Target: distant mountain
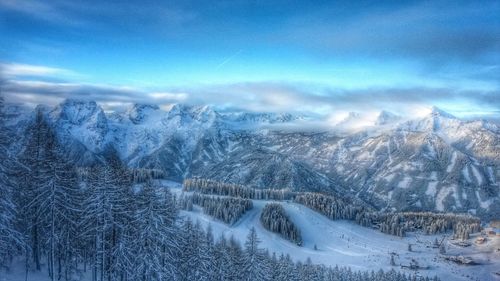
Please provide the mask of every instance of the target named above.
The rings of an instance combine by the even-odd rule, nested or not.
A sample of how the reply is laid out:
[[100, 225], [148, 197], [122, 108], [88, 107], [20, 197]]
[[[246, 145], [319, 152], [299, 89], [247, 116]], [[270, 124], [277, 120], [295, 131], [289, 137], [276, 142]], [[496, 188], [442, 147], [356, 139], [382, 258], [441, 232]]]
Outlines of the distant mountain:
[[383, 110], [385, 111], [381, 111], [376, 120], [374, 125], [377, 126], [382, 126], [387, 125], [394, 124], [400, 121], [401, 119], [401, 117], [397, 115], [390, 112]]
[[[282, 131], [279, 126], [303, 120], [302, 116], [284, 113], [219, 112], [208, 106], [192, 106], [177, 104], [165, 111], [154, 105], [135, 104], [121, 112], [105, 113], [97, 103], [90, 101], [67, 100], [53, 108], [40, 107], [66, 150], [68, 157], [80, 165], [89, 165], [100, 160], [108, 149], [116, 150], [123, 162], [132, 167], [162, 169], [168, 178], [179, 181], [187, 177], [197, 176], [265, 188], [287, 188], [349, 194], [356, 196], [377, 207], [399, 210], [427, 210], [469, 212], [485, 217], [500, 216], [500, 187], [497, 180], [500, 176], [500, 131], [496, 124], [485, 121], [464, 121], [434, 107], [425, 117], [404, 121], [397, 115], [383, 110], [367, 129], [360, 128], [350, 133], [339, 134], [335, 127], [330, 131], [312, 132]], [[12, 145], [12, 150], [21, 151], [26, 137], [24, 129], [34, 117], [33, 110], [17, 105], [7, 107], [9, 123], [19, 135], [19, 142]], [[337, 126], [345, 128], [359, 121], [361, 115], [353, 113]]]

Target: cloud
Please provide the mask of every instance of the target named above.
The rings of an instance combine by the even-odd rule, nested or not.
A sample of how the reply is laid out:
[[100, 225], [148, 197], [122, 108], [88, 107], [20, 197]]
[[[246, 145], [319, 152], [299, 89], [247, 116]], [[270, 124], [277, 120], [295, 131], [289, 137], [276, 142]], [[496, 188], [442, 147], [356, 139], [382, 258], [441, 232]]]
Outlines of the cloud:
[[379, 110], [387, 110], [403, 116], [415, 116], [424, 112], [431, 106], [437, 106], [460, 116], [475, 115], [481, 112], [486, 116], [497, 116], [500, 111], [500, 89], [487, 90], [464, 90], [447, 87], [440, 88], [424, 87], [387, 87], [356, 89], [338, 89], [325, 85], [261, 81], [261, 82], [201, 85], [189, 87], [154, 89], [155, 90], [123, 86], [57, 81], [46, 78], [57, 77], [70, 77], [73, 71], [54, 67], [13, 63], [0, 64], [0, 72], [3, 76], [1, 90], [8, 100], [32, 105], [47, 104], [53, 105], [67, 98], [93, 100], [102, 104], [107, 109], [111, 110], [133, 103], [155, 104], [166, 107], [174, 103], [182, 103], [194, 105], [211, 105], [222, 111], [243, 111], [305, 114], [315, 120], [320, 120], [329, 123], [337, 123], [351, 112], [358, 112], [363, 114], [356, 122], [367, 123], [368, 119], [372, 120]]
[[59, 102], [67, 98], [72, 98], [94, 100], [111, 108], [132, 103], [144, 103], [166, 105], [174, 103], [183, 103], [195, 105], [212, 105], [222, 111], [240, 110], [258, 112], [286, 112], [309, 115], [315, 118], [328, 120], [351, 111], [356, 112], [371, 113], [385, 109], [401, 115], [418, 115], [423, 109], [436, 105], [453, 113], [464, 115], [468, 112], [475, 113], [482, 112], [486, 114], [500, 111], [500, 91], [479, 91], [473, 90], [465, 91], [446, 88], [376, 88], [360, 90], [351, 90], [333, 89], [326, 87], [312, 87], [308, 85], [293, 85], [274, 82], [246, 83], [201, 86], [196, 88], [168, 89], [164, 91], [151, 91], [129, 87], [119, 87], [106, 85], [24, 80], [9, 80], [4, 82], [2, 89], [8, 99], [12, 101], [32, 104], [45, 103], [48, 97], [53, 102]]
[[94, 84], [86, 84], [63, 82], [54, 82], [27, 80], [10, 80], [3, 81], [2, 91], [8, 101], [32, 105], [43, 104], [54, 105], [61, 102], [65, 99], [71, 98], [73, 99], [92, 100], [101, 104], [107, 109], [114, 109], [126, 106], [127, 104], [134, 103], [167, 104], [181, 102], [185, 100], [184, 94], [176, 93], [169, 94], [165, 92], [161, 93], [155, 92], [150, 93], [145, 91], [129, 87], [122, 87]]
[[103, 28], [124, 27], [138, 31], [145, 32], [145, 27], [156, 29], [174, 26], [183, 24], [196, 18], [196, 13], [191, 10], [184, 9], [176, 3], [158, 3], [154, 1], [145, 0], [137, 3], [125, 1], [118, 4], [106, 1], [76, 1], [54, 0], [49, 1], [37, 0], [25, 0], [21, 1], [11, 0], [0, 0], [0, 11], [2, 10], [24, 14], [30, 18], [44, 21], [61, 26], [84, 28], [94, 27]]
[[10, 11], [23, 14], [35, 19], [36, 19], [53, 23], [74, 26], [85, 24], [83, 18], [73, 11], [67, 8], [67, 5], [63, 2], [56, 0], [51, 1], [31, 0], [15, 1], [17, 0], [0, 0], [0, 11], [3, 10]]
[[[405, 59], [422, 64], [422, 74], [431, 72], [454, 69], [455, 74], [466, 65], [489, 66], [498, 67], [500, 63], [500, 21], [497, 16], [500, 12], [500, 5], [495, 1], [464, 2], [442, 1], [426, 1], [422, 2], [399, 4], [359, 9], [346, 9], [350, 15], [342, 14], [343, 9], [334, 5], [306, 16], [300, 15], [290, 21], [284, 30], [281, 38], [294, 45], [316, 50], [326, 57], [333, 56], [340, 59], [350, 56], [361, 58], [371, 57], [381, 61]], [[496, 78], [499, 73], [497, 67]]]
[[66, 69], [35, 65], [24, 64], [14, 63], [3, 63], [5, 64], [0, 64], [0, 68], [4, 76], [9, 77], [32, 76], [38, 76], [43, 77], [52, 76], [59, 75], [57, 76], [64, 75], [71, 75], [76, 73]]

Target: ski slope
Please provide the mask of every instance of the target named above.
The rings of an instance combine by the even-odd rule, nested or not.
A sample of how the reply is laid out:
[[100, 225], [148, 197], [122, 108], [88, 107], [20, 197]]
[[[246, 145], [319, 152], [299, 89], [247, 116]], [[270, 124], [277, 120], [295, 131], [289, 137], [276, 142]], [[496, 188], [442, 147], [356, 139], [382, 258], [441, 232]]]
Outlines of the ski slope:
[[[356, 270], [388, 270], [393, 269], [430, 277], [437, 275], [443, 281], [453, 280], [478, 281], [500, 280], [500, 276], [492, 273], [500, 271], [500, 249], [500, 237], [489, 238], [485, 244], [461, 248], [450, 243], [451, 234], [443, 235], [432, 235], [428, 236], [411, 233], [407, 237], [401, 238], [381, 233], [377, 230], [363, 227], [349, 221], [333, 221], [322, 215], [304, 206], [291, 202], [279, 202], [284, 207], [288, 214], [301, 231], [304, 245], [300, 247], [263, 228], [260, 222], [260, 214], [265, 205], [273, 201], [253, 200], [253, 208], [249, 211], [235, 224], [230, 226], [214, 219], [202, 212], [201, 208], [195, 205], [194, 211], [180, 211], [180, 216], [184, 218], [190, 218], [194, 221], [198, 221], [205, 227], [211, 226], [216, 238], [223, 235], [227, 238], [233, 236], [243, 244], [250, 229], [254, 226], [262, 242], [260, 246], [278, 254], [283, 253], [288, 254], [295, 260], [305, 261], [309, 257], [312, 262], [333, 266], [348, 266]], [[462, 255], [470, 257], [481, 264], [472, 266], [461, 266], [445, 260], [432, 245], [435, 238], [441, 241], [445, 237], [447, 255]], [[14, 268], [8, 273], [0, 271], [0, 281], [21, 281], [25, 279], [23, 260], [14, 262]], [[164, 186], [168, 188], [179, 197], [183, 192], [179, 183], [162, 181]], [[409, 265], [411, 259], [415, 259], [420, 266], [429, 268], [415, 272], [407, 269], [402, 269], [399, 265]], [[29, 272], [28, 280], [44, 281], [49, 279], [46, 272]], [[395, 266], [390, 266], [390, 253], [395, 253]], [[81, 276], [81, 280], [91, 280], [89, 272], [86, 276]], [[408, 251], [408, 243], [412, 243], [412, 252]]]
[[[500, 252], [494, 250], [500, 247], [500, 238], [493, 239], [482, 245], [473, 245], [467, 248], [461, 248], [450, 243], [451, 234], [445, 235], [447, 255], [467, 255], [482, 264], [474, 266], [460, 266], [445, 260], [432, 245], [436, 237], [440, 242], [444, 235], [419, 235], [414, 233], [402, 238], [381, 233], [377, 230], [363, 227], [349, 221], [333, 221], [322, 215], [304, 206], [291, 202], [280, 202], [291, 218], [301, 231], [303, 242], [302, 248], [265, 229], [259, 221], [261, 212], [264, 206], [271, 201], [253, 200], [254, 207], [249, 211], [235, 224], [230, 226], [205, 215], [197, 205], [192, 212], [186, 211], [181, 211], [181, 216], [199, 222], [206, 227], [211, 226], [216, 237], [223, 235], [227, 238], [233, 236], [243, 244], [250, 229], [254, 226], [261, 241], [261, 247], [266, 248], [271, 252], [290, 254], [293, 259], [304, 261], [309, 257], [313, 263], [319, 263], [332, 266], [347, 266], [359, 270], [387, 270], [394, 269], [413, 273], [415, 272], [407, 269], [401, 269], [399, 265], [409, 265], [412, 258], [421, 266], [430, 268], [416, 272], [423, 276], [432, 276], [436, 275], [443, 280], [474, 280], [483, 281], [500, 279], [491, 273], [500, 270]], [[182, 192], [180, 185], [170, 184], [171, 190], [179, 196]], [[397, 266], [390, 266], [390, 253], [396, 253], [395, 260]], [[412, 252], [408, 251], [408, 243], [412, 243]], [[318, 250], [313, 250], [316, 244]]]

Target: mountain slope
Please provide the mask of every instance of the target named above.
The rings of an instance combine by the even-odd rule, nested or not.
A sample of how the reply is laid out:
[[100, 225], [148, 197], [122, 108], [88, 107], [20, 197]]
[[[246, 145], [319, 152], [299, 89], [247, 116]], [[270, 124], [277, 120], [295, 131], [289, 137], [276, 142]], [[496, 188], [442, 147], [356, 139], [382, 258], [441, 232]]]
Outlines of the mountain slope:
[[[302, 118], [288, 114], [230, 112], [220, 113], [207, 106], [173, 105], [167, 112], [155, 106], [136, 104], [121, 112], [105, 113], [99, 105], [90, 101], [67, 100], [54, 108], [40, 107], [55, 130], [70, 159], [81, 165], [88, 165], [101, 160], [104, 153], [111, 149], [116, 150], [123, 162], [130, 166], [163, 170], [167, 178], [180, 181], [184, 178], [197, 176], [265, 188], [283, 188], [350, 193], [380, 208], [392, 208], [398, 210], [427, 210], [469, 212], [485, 217], [500, 216], [500, 188], [497, 180], [500, 176], [500, 131], [496, 125], [485, 121], [463, 121], [435, 107], [427, 116], [404, 122], [393, 114], [382, 112], [377, 120], [378, 124], [355, 133], [338, 135], [335, 128], [327, 132], [296, 132], [280, 131], [280, 124], [289, 124]], [[17, 151], [21, 150], [24, 137], [23, 129], [35, 116], [32, 112], [12, 105], [8, 124], [15, 128], [20, 141], [12, 146]], [[356, 114], [351, 114], [351, 119], [357, 119]]]

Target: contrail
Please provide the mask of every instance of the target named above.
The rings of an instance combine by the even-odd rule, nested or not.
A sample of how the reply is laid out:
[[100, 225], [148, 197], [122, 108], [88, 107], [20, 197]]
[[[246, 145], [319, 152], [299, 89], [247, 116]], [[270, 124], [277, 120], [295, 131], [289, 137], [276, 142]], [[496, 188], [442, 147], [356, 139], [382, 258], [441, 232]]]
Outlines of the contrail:
[[243, 50], [241, 49], [239, 50], [232, 55], [228, 57], [218, 65], [215, 69], [217, 70], [224, 65], [240, 54]]

